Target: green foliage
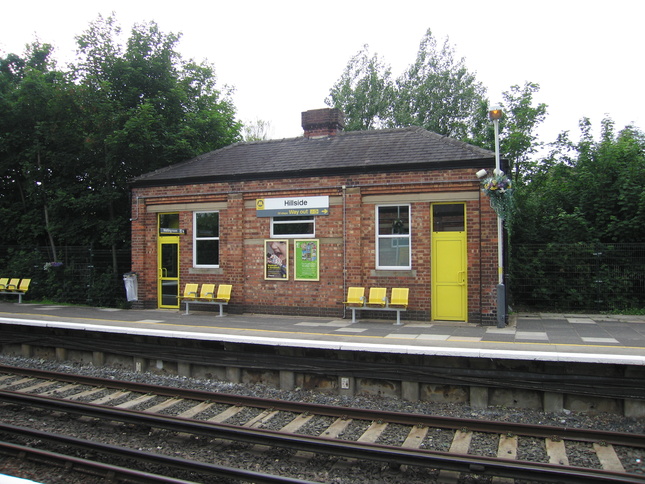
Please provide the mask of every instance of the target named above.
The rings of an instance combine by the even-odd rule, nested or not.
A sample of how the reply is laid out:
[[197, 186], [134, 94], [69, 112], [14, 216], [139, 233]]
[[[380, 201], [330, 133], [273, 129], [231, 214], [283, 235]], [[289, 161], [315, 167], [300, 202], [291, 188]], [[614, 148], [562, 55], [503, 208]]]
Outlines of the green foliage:
[[128, 181], [133, 177], [239, 141], [241, 126], [235, 119], [235, 109], [230, 99], [230, 91], [217, 91], [213, 65], [182, 60], [176, 49], [180, 35], [162, 33], [154, 23], [134, 26], [124, 45], [119, 43], [120, 28], [113, 17], [100, 17], [78, 36], [78, 59], [65, 71], [56, 69], [49, 44], [33, 44], [22, 58], [12, 53], [0, 61], [0, 147], [0, 214], [4, 217], [6, 230], [0, 236], [0, 243], [33, 246], [49, 244], [53, 260], [59, 260], [58, 246], [83, 244], [115, 250], [130, 244]]
[[584, 119], [580, 123], [581, 133], [580, 140], [574, 144], [566, 133], [561, 134], [553, 145], [551, 153], [542, 163], [534, 165], [525, 175], [522, 189], [516, 191], [516, 213], [512, 220], [510, 270], [511, 287], [517, 304], [538, 307], [592, 309], [645, 308], [645, 262], [642, 255], [636, 255], [644, 250], [645, 232], [645, 137], [641, 131], [629, 126], [616, 134], [611, 119], [603, 119], [599, 141], [594, 140], [590, 120]]
[[391, 73], [390, 67], [382, 62], [377, 54], [370, 56], [369, 48], [366, 44], [349, 62], [340, 78], [331, 89], [329, 97], [324, 101], [329, 105], [340, 109], [344, 112], [347, 131], [364, 130], [384, 127], [387, 121], [391, 121], [391, 105], [395, 96], [393, 83], [390, 77]]
[[581, 122], [581, 140], [573, 144], [566, 135], [561, 135], [553, 146], [550, 156], [527, 173], [524, 186], [517, 193], [518, 214], [513, 223], [513, 246], [537, 241], [566, 243], [575, 242], [628, 243], [645, 241], [645, 135], [631, 126], [615, 135], [612, 120], [603, 120], [600, 141], [593, 141], [590, 122], [584, 118]]
[[260, 119], [256, 119], [255, 122], [245, 124], [243, 128], [243, 137], [245, 142], [263, 141], [269, 139], [269, 135], [271, 130], [271, 123]]
[[52, 51], [48, 44], [31, 44], [23, 60], [12, 54], [0, 62], [0, 96], [3, 113], [0, 123], [0, 160], [2, 201], [0, 205], [8, 231], [3, 231], [2, 239], [25, 244], [32, 243], [33, 239], [47, 241], [52, 245], [58, 234], [70, 229], [64, 220], [59, 219], [58, 214], [67, 212], [67, 204], [79, 194], [76, 176], [80, 168], [76, 147], [82, 142], [82, 134], [78, 121], [78, 111], [73, 98], [74, 86], [63, 72], [56, 70], [54, 64], [50, 59]]
[[502, 105], [504, 117], [500, 127], [500, 151], [509, 164], [509, 173], [517, 183], [521, 181], [532, 165], [531, 157], [537, 153], [542, 146], [537, 137], [536, 129], [545, 119], [547, 106], [543, 103], [535, 104], [533, 95], [539, 91], [539, 84], [527, 82], [522, 88], [516, 85], [512, 86], [509, 91], [504, 92]]
[[478, 106], [484, 98], [485, 88], [476, 79], [475, 74], [468, 71], [463, 58], [456, 60], [454, 48], [449, 44], [447, 38], [440, 47], [429, 29], [421, 41], [415, 62], [397, 79], [396, 84], [391, 125], [397, 127], [416, 125], [440, 134], [462, 140], [468, 139], [471, 132]]
[[394, 82], [391, 78], [391, 68], [375, 54], [370, 56], [367, 45], [351, 59], [340, 78], [332, 88], [326, 102], [330, 106], [338, 108], [344, 112], [347, 130], [363, 130], [386, 127], [406, 127], [412, 125], [420, 126], [440, 134], [463, 140], [469, 138], [475, 119], [478, 105], [482, 102], [485, 89], [467, 69], [463, 59], [455, 59], [454, 50], [446, 40], [440, 48], [429, 29], [421, 41], [415, 62]]

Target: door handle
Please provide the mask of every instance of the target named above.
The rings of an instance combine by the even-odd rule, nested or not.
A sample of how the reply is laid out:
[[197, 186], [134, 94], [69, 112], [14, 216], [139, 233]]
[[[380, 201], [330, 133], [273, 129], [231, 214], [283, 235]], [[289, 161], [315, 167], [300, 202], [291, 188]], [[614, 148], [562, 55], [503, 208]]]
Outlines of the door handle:
[[458, 284], [460, 285], [464, 285], [466, 284], [466, 280], [465, 271], [459, 271], [458, 274], [458, 278], [459, 280]]

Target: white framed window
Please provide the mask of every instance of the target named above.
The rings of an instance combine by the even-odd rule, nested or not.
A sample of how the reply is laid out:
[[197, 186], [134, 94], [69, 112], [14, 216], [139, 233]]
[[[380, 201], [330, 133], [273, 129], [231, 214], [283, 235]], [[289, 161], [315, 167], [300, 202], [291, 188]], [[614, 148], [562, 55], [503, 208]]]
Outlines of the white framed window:
[[272, 217], [271, 224], [271, 237], [296, 238], [313, 238], [315, 235], [315, 216], [298, 216], [296, 217]]
[[219, 267], [219, 212], [216, 211], [212, 212], [193, 212], [193, 261], [194, 267]]
[[400, 270], [411, 269], [411, 235], [410, 230], [411, 222], [411, 209], [410, 205], [382, 205], [376, 207], [376, 268], [387, 270]]

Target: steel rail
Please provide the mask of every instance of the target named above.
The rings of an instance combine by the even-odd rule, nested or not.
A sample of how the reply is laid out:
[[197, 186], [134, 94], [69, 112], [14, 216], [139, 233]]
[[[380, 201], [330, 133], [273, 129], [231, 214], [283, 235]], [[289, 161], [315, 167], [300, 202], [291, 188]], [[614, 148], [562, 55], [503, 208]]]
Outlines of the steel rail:
[[[119, 476], [123, 476], [132, 482], [151, 483], [174, 484], [198, 484], [193, 481], [180, 480], [157, 474], [148, 473], [122, 467], [79, 458], [63, 454], [5, 442], [0, 442], [0, 454], [6, 455], [23, 460], [32, 461], [40, 463], [53, 463], [69, 470], [85, 474], [89, 474], [98, 475], [104, 477], [110, 476], [113, 482], [120, 482]], [[21, 431], [14, 434], [16, 435], [33, 435]]]
[[[274, 446], [307, 452], [405, 465], [420, 466], [493, 476], [523, 478], [548, 482], [561, 482], [587, 484], [614, 482], [645, 484], [645, 476], [600, 470], [595, 470], [486, 457], [459, 455], [443, 452], [343, 441], [234, 426], [225, 424], [149, 414], [126, 409], [118, 409], [97, 405], [72, 402], [54, 398], [8, 392], [2, 392], [0, 400], [19, 405], [29, 405], [53, 411], [64, 412], [139, 425], [144, 425], [178, 432], [189, 433], [214, 438], [270, 446]], [[5, 427], [0, 423], [0, 431]]]
[[[248, 482], [267, 484], [317, 484], [311, 481], [292, 478], [228, 467], [153, 453], [56, 434], [5, 424], [0, 424], [0, 431], [19, 436], [25, 436], [54, 443], [110, 455], [141, 462], [169, 467], [195, 473], [208, 474], [219, 477], [236, 479]], [[66, 455], [14, 444], [0, 442], [0, 453], [11, 451], [17, 454], [26, 453], [50, 461], [52, 460], [71, 464], [78, 467], [86, 467], [104, 474], [111, 473], [135, 479], [139, 482], [164, 483], [171, 484], [198, 484], [193, 481], [187, 481], [157, 474], [149, 473]]]
[[361, 420], [380, 421], [405, 425], [423, 425], [428, 427], [454, 430], [461, 429], [478, 432], [501, 433], [514, 435], [617, 445], [645, 448], [645, 435], [637, 434], [544, 425], [538, 425], [448, 417], [355, 408], [267, 399], [255, 397], [169, 387], [133, 382], [121, 381], [25, 368], [17, 368], [0, 365], [0, 372], [11, 373], [43, 379], [48, 379], [108, 388], [121, 389], [147, 394], [215, 402], [237, 406], [245, 406], [299, 413], [304, 413]]

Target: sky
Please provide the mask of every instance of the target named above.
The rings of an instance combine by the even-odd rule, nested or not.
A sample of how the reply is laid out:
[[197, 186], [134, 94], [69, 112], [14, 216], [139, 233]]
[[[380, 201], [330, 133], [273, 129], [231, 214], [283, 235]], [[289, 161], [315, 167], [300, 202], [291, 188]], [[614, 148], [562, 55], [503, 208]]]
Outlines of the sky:
[[429, 28], [440, 44], [447, 39], [468, 68], [485, 87], [492, 105], [502, 101], [501, 93], [529, 81], [541, 85], [535, 100], [548, 105], [548, 115], [539, 132], [541, 142], [553, 142], [561, 131], [570, 131], [573, 140], [579, 137], [578, 120], [590, 117], [596, 134], [604, 117], [612, 117], [618, 130], [631, 124], [645, 130], [645, 94], [643, 89], [645, 34], [641, 19], [645, 18], [644, 0], [614, 0], [610, 2], [567, 0], [544, 0], [537, 2], [498, 0], [490, 3], [479, 0], [428, 0], [307, 2], [286, 0], [229, 0], [165, 2], [142, 0], [92, 2], [63, 0], [56, 2], [35, 0], [0, 6], [3, 21], [0, 31], [0, 55], [24, 53], [24, 46], [36, 40], [56, 46], [55, 57], [60, 63], [75, 58], [75, 38], [100, 16], [114, 15], [126, 34], [134, 24], [155, 21], [163, 33], [181, 33], [177, 49], [184, 59], [206, 60], [215, 67], [218, 87], [234, 87], [233, 101], [240, 120], [249, 124], [259, 119], [270, 123], [269, 137], [274, 139], [301, 136], [301, 112], [326, 107], [324, 100], [352, 57], [365, 46], [390, 66], [395, 79], [414, 61], [422, 38]]

